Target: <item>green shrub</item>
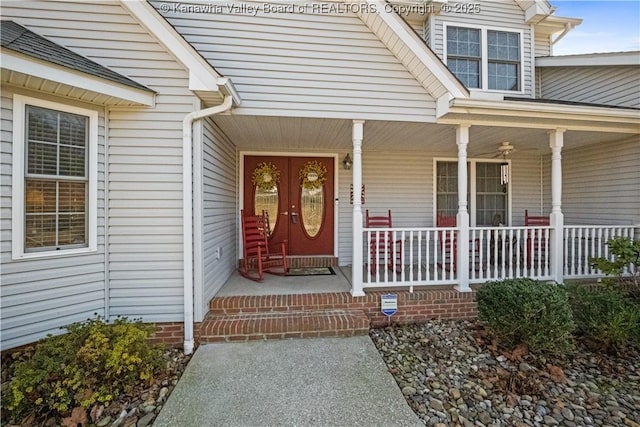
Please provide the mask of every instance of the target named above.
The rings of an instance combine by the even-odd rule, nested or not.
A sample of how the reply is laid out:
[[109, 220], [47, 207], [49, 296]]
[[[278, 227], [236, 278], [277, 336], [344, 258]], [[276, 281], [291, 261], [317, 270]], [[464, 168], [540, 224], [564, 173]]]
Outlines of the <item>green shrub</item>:
[[620, 237], [616, 237], [607, 241], [607, 245], [611, 254], [614, 255], [614, 261], [611, 261], [606, 258], [591, 258], [590, 261], [594, 267], [600, 270], [609, 277], [605, 280], [605, 284], [619, 284], [626, 285], [631, 287], [630, 291], [638, 291], [640, 287], [640, 240], [633, 240], [630, 238]]
[[570, 302], [576, 327], [576, 334], [584, 338], [587, 343], [608, 351], [615, 351], [629, 344], [640, 346], [640, 304], [634, 302], [620, 291], [614, 288], [591, 288], [579, 285], [568, 286]]
[[486, 323], [492, 333], [500, 340], [501, 344], [512, 347], [522, 344], [526, 344], [531, 352], [539, 354], [560, 357], [567, 354], [573, 348], [573, 342], [571, 333], [574, 327], [572, 315], [568, 302], [566, 289], [562, 286], [540, 282], [530, 279], [523, 278], [486, 283], [477, 291], [477, 301], [480, 320]]
[[48, 337], [36, 344], [31, 357], [26, 360], [17, 360], [13, 365], [13, 375], [7, 392], [3, 397], [3, 405], [15, 419], [27, 413], [55, 412], [61, 415], [78, 406], [88, 408], [95, 403], [107, 405], [122, 393], [127, 392], [140, 383], [149, 383], [161, 365], [162, 352], [160, 348], [148, 344], [147, 339], [156, 328], [152, 325], [147, 325], [121, 318], [110, 324], [99, 317], [68, 326], [66, 334]]

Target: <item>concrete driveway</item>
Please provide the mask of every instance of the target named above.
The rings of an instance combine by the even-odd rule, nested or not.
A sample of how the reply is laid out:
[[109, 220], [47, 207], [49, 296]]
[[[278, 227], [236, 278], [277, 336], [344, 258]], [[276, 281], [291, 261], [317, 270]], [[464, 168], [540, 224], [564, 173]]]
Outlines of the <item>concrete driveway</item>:
[[199, 347], [155, 422], [155, 427], [201, 426], [425, 426], [407, 404], [392, 376], [368, 336], [358, 336], [349, 338], [327, 338], [260, 341], [241, 343], [207, 344]]

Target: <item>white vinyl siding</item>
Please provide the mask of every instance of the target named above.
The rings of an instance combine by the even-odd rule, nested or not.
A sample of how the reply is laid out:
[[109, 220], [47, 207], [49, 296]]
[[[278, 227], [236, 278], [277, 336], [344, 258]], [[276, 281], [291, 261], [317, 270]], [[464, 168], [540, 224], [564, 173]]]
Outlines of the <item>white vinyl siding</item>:
[[566, 224], [640, 224], [640, 149], [640, 138], [636, 137], [615, 143], [597, 144], [570, 150], [563, 150], [562, 155], [563, 189], [562, 206]]
[[[511, 180], [510, 184], [511, 188], [512, 208], [511, 225], [516, 226], [524, 226], [525, 209], [532, 215], [548, 215], [550, 212], [550, 201], [546, 204], [544, 198], [550, 190], [544, 190], [545, 169], [543, 163], [543, 156], [539, 154], [529, 153], [517, 153], [512, 156], [511, 163]], [[550, 166], [548, 165], [549, 171], [550, 174]]]
[[[393, 227], [435, 227], [433, 187], [434, 172], [433, 167], [433, 153], [421, 152], [371, 152], [363, 151], [362, 157], [363, 161], [362, 181], [366, 187], [365, 202], [362, 206], [363, 217], [366, 209], [373, 213], [385, 213], [388, 209], [392, 210]], [[541, 204], [539, 158], [535, 156], [524, 156], [513, 156], [511, 163], [511, 193], [512, 221], [513, 225], [524, 225], [524, 209], [532, 209]], [[342, 266], [352, 263], [352, 206], [350, 202], [350, 186], [352, 182], [352, 172], [339, 168], [339, 261]], [[451, 156], [435, 156], [439, 158]]]
[[[3, 85], [1, 103], [1, 129], [2, 165], [0, 179], [0, 236], [0, 262], [2, 266], [1, 291], [2, 297], [1, 324], [2, 350], [33, 342], [48, 335], [60, 333], [60, 328], [71, 323], [85, 320], [95, 314], [104, 315], [105, 292], [104, 243], [104, 115], [98, 109], [97, 116], [96, 209], [96, 247], [94, 252], [62, 256], [12, 260], [12, 244], [14, 238], [22, 239], [23, 235], [15, 236], [12, 227], [12, 191], [13, 131], [18, 124], [13, 124], [13, 89]], [[62, 99], [38, 95], [44, 99], [96, 111], [94, 106], [67, 101]]]
[[551, 99], [640, 108], [640, 85], [638, 79], [640, 72], [640, 66], [588, 66], [584, 67], [539, 67], [541, 81], [537, 84], [541, 85], [541, 97], [545, 99]]
[[[202, 190], [203, 198], [203, 288], [202, 311], [206, 314], [209, 301], [224, 284], [237, 267], [237, 226], [239, 215], [237, 203], [237, 155], [235, 146], [230, 142], [209, 117], [204, 121], [203, 162], [203, 186]], [[219, 260], [216, 255], [218, 248], [221, 252]]]
[[[282, 116], [431, 122], [435, 121], [435, 101], [405, 67], [356, 15], [351, 13], [258, 13], [256, 17], [249, 14], [228, 13], [226, 8], [220, 13], [162, 13], [177, 30], [192, 45], [223, 75], [231, 79], [243, 100], [242, 105], [233, 114]], [[158, 9], [162, 3], [153, 2]]]
[[108, 239], [109, 313], [111, 317], [122, 315], [150, 322], [182, 321], [183, 317], [182, 119], [196, 108], [196, 98], [188, 88], [189, 78], [188, 71], [130, 15], [118, 2], [73, 3], [24, 1], [2, 4], [3, 19], [11, 19], [52, 41], [66, 47], [138, 82], [157, 92], [154, 108], [113, 109], [108, 115], [109, 231]]
[[421, 38], [426, 39], [425, 28], [426, 28], [426, 24], [422, 22], [421, 18], [417, 20], [410, 19], [412, 20], [406, 19], [407, 22], [413, 31], [421, 37]]
[[531, 28], [524, 20], [524, 13], [515, 1], [479, 1], [480, 13], [466, 13], [442, 12], [432, 17], [430, 23], [432, 27], [433, 40], [430, 40], [430, 46], [438, 56], [444, 60], [446, 56], [445, 48], [446, 36], [446, 26], [477, 28], [484, 28], [491, 30], [514, 32], [521, 33], [521, 54], [522, 80], [520, 84], [520, 91], [516, 94], [510, 91], [505, 91], [504, 95], [533, 97], [533, 65], [531, 61], [532, 55], [532, 41]]
[[534, 37], [535, 41], [534, 51], [535, 57], [543, 57], [551, 55], [551, 39], [550, 35], [546, 34], [541, 34], [535, 33]]

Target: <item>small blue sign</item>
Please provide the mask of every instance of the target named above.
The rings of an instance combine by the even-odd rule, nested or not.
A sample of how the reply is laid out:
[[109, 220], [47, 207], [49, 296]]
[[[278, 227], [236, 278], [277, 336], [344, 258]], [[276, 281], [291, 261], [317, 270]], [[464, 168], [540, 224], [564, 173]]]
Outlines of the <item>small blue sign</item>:
[[382, 294], [381, 297], [381, 310], [383, 314], [389, 317], [393, 315], [397, 312], [397, 294]]

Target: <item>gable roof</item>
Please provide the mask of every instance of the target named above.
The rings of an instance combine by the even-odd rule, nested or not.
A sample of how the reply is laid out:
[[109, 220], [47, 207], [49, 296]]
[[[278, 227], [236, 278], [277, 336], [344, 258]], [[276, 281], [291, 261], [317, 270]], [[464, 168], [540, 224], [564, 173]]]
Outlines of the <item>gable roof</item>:
[[33, 32], [13, 21], [2, 20], [0, 27], [0, 36], [2, 48], [8, 49], [31, 57], [94, 76], [137, 89], [153, 92], [152, 90], [87, 58], [49, 40]]
[[189, 43], [176, 30], [147, 0], [120, 0], [121, 5], [135, 19], [189, 70], [189, 89], [195, 93], [206, 103], [218, 104], [226, 96], [232, 96], [235, 105], [240, 105], [242, 101], [233, 84], [229, 79], [219, 74], [215, 68], [203, 58], [201, 54]]

